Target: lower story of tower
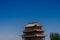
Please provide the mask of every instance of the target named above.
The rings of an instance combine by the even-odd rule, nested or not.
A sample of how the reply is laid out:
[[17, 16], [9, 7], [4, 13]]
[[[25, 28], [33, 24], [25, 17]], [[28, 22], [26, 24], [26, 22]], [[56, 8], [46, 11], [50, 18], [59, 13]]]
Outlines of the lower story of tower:
[[46, 38], [34, 37], [32, 38], [23, 38], [23, 40], [44, 40]]

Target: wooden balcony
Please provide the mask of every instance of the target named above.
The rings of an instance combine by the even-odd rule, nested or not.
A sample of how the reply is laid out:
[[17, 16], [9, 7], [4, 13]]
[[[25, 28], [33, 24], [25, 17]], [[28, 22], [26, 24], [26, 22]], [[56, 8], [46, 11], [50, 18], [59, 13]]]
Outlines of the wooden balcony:
[[21, 37], [45, 37], [46, 35], [39, 34], [36, 34], [32, 35], [24, 35]]
[[30, 32], [37, 31], [44, 32], [44, 30], [36, 29], [32, 29], [34, 30], [25, 30], [22, 32]]

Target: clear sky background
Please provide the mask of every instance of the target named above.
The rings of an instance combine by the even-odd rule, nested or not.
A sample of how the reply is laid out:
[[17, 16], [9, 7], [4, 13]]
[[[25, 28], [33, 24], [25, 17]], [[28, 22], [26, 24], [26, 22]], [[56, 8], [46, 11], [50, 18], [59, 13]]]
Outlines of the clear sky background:
[[[49, 35], [50, 32], [56, 32], [60, 33], [60, 0], [0, 0], [0, 40], [19, 40], [20, 39], [21, 40], [21, 37], [17, 36], [22, 34], [22, 32], [19, 32], [24, 29], [24, 25], [25, 25], [33, 21], [37, 21], [43, 25], [43, 29], [47, 31], [44, 33]], [[49, 36], [48, 37], [47, 35], [46, 40], [49, 40]]]

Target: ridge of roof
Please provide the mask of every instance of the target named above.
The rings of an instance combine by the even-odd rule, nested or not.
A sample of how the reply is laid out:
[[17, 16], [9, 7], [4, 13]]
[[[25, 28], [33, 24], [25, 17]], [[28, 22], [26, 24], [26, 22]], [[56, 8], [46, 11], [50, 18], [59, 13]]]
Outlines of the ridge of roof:
[[37, 22], [33, 22], [31, 23], [30, 23], [24, 26], [27, 27], [31, 27], [36, 25], [37, 26], [43, 26]]

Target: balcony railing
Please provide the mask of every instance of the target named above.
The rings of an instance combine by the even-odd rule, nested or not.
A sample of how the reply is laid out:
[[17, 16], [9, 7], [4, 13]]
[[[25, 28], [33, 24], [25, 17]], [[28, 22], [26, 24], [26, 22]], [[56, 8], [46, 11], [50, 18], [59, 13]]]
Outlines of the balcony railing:
[[46, 35], [39, 34], [35, 34], [33, 35], [21, 35], [24, 37], [36, 37], [34, 36], [41, 37], [45, 37]]
[[36, 31], [40, 31], [44, 32], [44, 30], [36, 29], [32, 29], [34, 30], [25, 30], [22, 32], [27, 32]]

